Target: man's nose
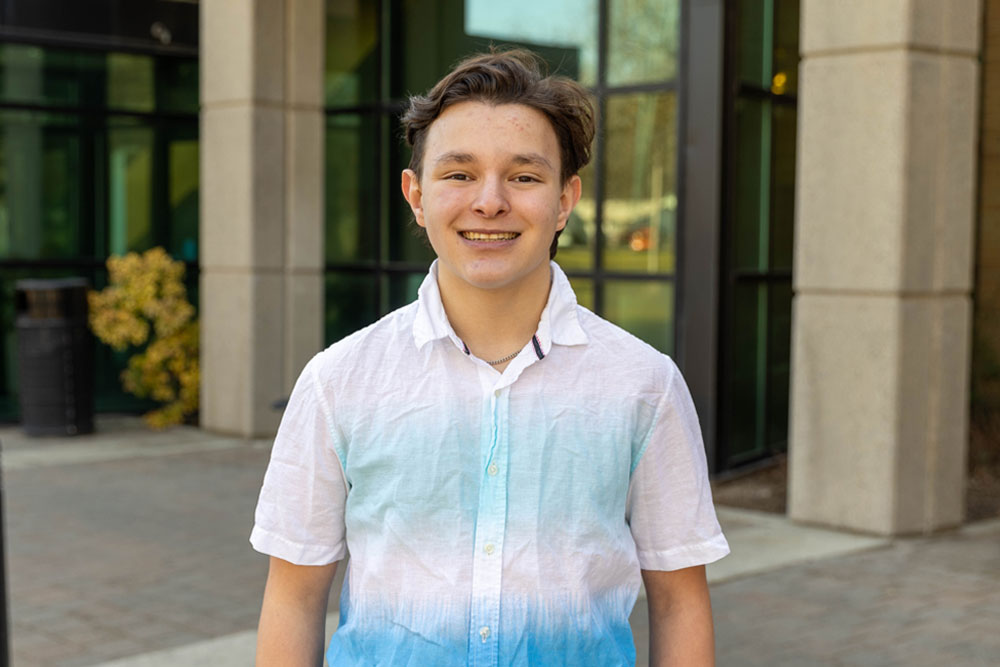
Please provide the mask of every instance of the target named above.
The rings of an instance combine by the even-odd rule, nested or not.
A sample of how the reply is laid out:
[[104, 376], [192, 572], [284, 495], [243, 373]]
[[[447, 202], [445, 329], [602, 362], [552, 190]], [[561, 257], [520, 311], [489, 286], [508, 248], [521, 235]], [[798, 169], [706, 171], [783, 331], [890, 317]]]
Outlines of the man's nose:
[[501, 181], [494, 179], [484, 179], [476, 195], [473, 205], [474, 210], [477, 214], [487, 218], [493, 218], [506, 213], [509, 209], [509, 205]]

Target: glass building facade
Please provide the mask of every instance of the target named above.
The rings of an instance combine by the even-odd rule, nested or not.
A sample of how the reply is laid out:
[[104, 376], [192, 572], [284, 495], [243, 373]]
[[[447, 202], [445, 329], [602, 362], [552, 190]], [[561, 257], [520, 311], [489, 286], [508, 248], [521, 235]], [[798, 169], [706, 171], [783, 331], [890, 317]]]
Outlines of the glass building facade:
[[552, 72], [574, 78], [590, 90], [600, 121], [593, 162], [583, 171], [584, 194], [560, 240], [557, 260], [570, 276], [580, 302], [669, 353], [674, 345], [677, 236], [679, 3], [675, 0], [552, 0], [497, 3], [484, 0], [402, 1], [327, 0], [326, 103], [327, 130], [326, 215], [326, 341], [331, 342], [412, 299], [433, 256], [399, 192], [399, 175], [410, 159], [398, 126], [408, 93], [424, 93], [463, 56], [488, 50], [491, 45], [526, 47], [545, 57]]
[[[84, 12], [75, 2], [10, 2], [0, 4], [0, 333], [0, 420], [17, 420], [17, 349], [14, 304], [14, 286], [18, 279], [83, 276], [98, 290], [107, 283], [104, 263], [109, 256], [161, 246], [186, 263], [189, 297], [197, 304], [198, 230], [198, 104], [197, 5], [152, 8], [152, 3], [135, 3], [131, 10], [121, 10], [116, 3], [90, 3]], [[136, 411], [149, 406], [122, 392], [118, 376], [128, 356], [96, 343], [96, 408], [100, 411]]]
[[[679, 185], [686, 167], [681, 151], [685, 3], [680, 0], [542, 0], [495, 3], [484, 0], [398, 1], [327, 0], [326, 103], [326, 341], [330, 343], [412, 299], [433, 255], [416, 228], [397, 184], [410, 158], [398, 129], [407, 94], [424, 92], [464, 56], [496, 46], [521, 46], [543, 55], [553, 72], [572, 77], [591, 90], [599, 122], [593, 162], [583, 171], [584, 194], [560, 240], [556, 261], [566, 270], [582, 304], [671, 355], [678, 339], [678, 255], [685, 226], [702, 222], [683, 219]], [[787, 441], [798, 38], [798, 0], [725, 3], [723, 203], [720, 222], [718, 435], [713, 464], [718, 469], [733, 467], [785, 450]]]
[[[717, 162], [722, 191], [719, 220], [709, 221], [685, 212], [684, 187], [702, 176], [685, 155], [686, 136], [705, 130], [686, 103], [687, 90], [706, 74], [693, 50], [689, 3], [677, 0], [325, 0], [325, 342], [329, 344], [413, 299], [433, 255], [399, 191], [399, 175], [409, 158], [398, 123], [408, 94], [424, 92], [464, 56], [496, 46], [522, 46], [541, 54], [552, 72], [575, 78], [589, 90], [599, 117], [593, 160], [583, 173], [584, 194], [560, 240], [557, 261], [566, 270], [582, 304], [671, 355], [700, 331], [685, 331], [684, 281], [695, 283], [707, 272], [718, 272], [718, 294], [712, 296], [719, 332], [713, 468], [731, 468], [786, 448], [797, 73], [798, 1], [724, 2], [725, 27], [706, 48], [725, 52], [722, 69], [707, 84], [723, 87], [721, 120], [722, 155]], [[198, 303], [198, 111], [197, 2], [101, 2], [86, 11], [69, 2], [0, 0], [0, 413], [0, 419], [17, 420], [16, 336], [12, 296], [16, 279], [83, 275], [98, 289], [106, 283], [104, 264], [108, 256], [160, 245], [187, 264], [189, 297]], [[149, 407], [121, 391], [118, 376], [127, 356], [97, 345], [97, 409], [133, 411]], [[718, 266], [684, 253], [684, 237], [706, 225], [718, 225]]]

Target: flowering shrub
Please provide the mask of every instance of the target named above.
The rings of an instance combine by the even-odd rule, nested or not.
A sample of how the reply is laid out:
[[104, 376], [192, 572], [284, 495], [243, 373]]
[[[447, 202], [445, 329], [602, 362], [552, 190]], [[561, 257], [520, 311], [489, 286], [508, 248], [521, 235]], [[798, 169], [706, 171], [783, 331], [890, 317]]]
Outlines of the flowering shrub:
[[134, 253], [108, 258], [109, 285], [101, 291], [92, 291], [88, 296], [90, 311], [90, 327], [100, 340], [118, 350], [146, 345], [145, 349], [131, 357], [121, 377], [124, 389], [141, 398], [148, 397], [166, 405], [143, 416], [145, 421], [156, 429], [190, 420], [197, 413], [199, 398], [199, 334], [193, 306], [187, 300], [183, 280], [185, 269], [183, 262], [172, 260], [163, 248], [156, 247], [141, 254]]

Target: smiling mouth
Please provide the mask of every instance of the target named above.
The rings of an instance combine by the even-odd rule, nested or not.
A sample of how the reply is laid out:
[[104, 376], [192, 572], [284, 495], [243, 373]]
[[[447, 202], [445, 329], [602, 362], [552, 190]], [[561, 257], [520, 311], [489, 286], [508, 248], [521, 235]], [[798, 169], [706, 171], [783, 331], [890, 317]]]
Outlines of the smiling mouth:
[[473, 241], [484, 241], [491, 242], [511, 240], [518, 237], [521, 234], [514, 232], [492, 233], [485, 233], [470, 231], [464, 231], [459, 233], [464, 238]]

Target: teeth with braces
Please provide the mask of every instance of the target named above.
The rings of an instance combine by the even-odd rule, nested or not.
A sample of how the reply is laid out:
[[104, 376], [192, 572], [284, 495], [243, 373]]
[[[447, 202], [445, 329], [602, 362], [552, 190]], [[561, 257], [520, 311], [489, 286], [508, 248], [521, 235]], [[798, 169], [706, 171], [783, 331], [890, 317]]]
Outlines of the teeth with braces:
[[493, 241], [510, 240], [516, 238], [519, 234], [514, 232], [500, 233], [486, 233], [470, 232], [461, 232], [461, 235], [468, 240], [479, 241]]

